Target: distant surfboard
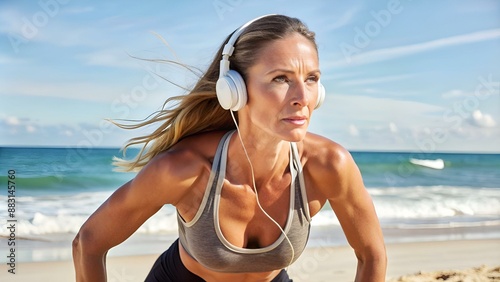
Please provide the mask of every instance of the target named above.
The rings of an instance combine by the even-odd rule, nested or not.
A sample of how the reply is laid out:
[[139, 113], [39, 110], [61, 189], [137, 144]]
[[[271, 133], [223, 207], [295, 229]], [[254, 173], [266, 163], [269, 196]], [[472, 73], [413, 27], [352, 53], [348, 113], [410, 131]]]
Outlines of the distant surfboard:
[[443, 169], [445, 165], [444, 166], [444, 161], [441, 159], [429, 160], [423, 159], [425, 160], [410, 158], [410, 163], [434, 169]]

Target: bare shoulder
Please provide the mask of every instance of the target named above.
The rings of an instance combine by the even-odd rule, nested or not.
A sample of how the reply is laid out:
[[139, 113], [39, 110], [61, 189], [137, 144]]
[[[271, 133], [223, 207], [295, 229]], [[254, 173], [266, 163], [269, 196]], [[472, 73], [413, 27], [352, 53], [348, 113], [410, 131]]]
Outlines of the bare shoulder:
[[308, 133], [302, 144], [302, 155], [310, 165], [317, 169], [323, 170], [324, 169], [329, 171], [334, 170], [339, 170], [343, 169], [345, 164], [353, 161], [351, 155], [348, 150], [341, 145], [325, 137], [312, 133]]
[[199, 177], [210, 171], [217, 146], [224, 133], [225, 132], [209, 132], [194, 135], [184, 138], [171, 148], [155, 156], [138, 174], [133, 181], [142, 186], [146, 186], [150, 189], [153, 189], [157, 196], [163, 199], [165, 204], [171, 204], [175, 205], [190, 189]]
[[327, 138], [313, 133], [308, 133], [301, 146], [298, 147], [301, 152], [302, 160], [304, 167], [304, 173], [317, 188], [328, 198], [332, 198], [342, 193], [341, 190], [349, 186], [354, 181], [358, 181], [360, 177], [359, 170], [351, 155], [348, 150], [338, 143]]

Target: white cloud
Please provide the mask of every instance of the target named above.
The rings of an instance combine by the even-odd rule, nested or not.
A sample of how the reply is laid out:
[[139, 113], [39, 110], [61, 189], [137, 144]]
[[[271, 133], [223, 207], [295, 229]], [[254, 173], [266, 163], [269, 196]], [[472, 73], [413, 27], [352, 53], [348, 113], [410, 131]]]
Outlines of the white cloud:
[[96, 101], [107, 101], [115, 99], [119, 96], [116, 87], [110, 86], [100, 85], [93, 83], [56, 83], [58, 84], [47, 82], [30, 82], [18, 84], [18, 83], [13, 82], [3, 85], [1, 92], [9, 94], [30, 96], [53, 97], [69, 99], [76, 99]]
[[495, 127], [496, 123], [492, 116], [488, 114], [483, 114], [481, 111], [477, 110], [472, 113], [471, 120], [472, 124], [477, 126], [480, 127], [486, 128]]
[[0, 145], [31, 146], [79, 146], [83, 144], [94, 147], [100, 147], [121, 146], [127, 139], [149, 133], [146, 129], [140, 129], [139, 132], [119, 129], [118, 127], [112, 126], [108, 128], [103, 128], [99, 123], [71, 124], [65, 122], [53, 123], [39, 123], [29, 119], [23, 118], [19, 118], [20, 122], [19, 126], [6, 126], [6, 120], [0, 120]]
[[[344, 13], [335, 19], [335, 17], [329, 18], [328, 19], [331, 23], [326, 26], [326, 29], [331, 30], [335, 30], [347, 25], [352, 22], [352, 20], [357, 12], [359, 11], [359, 7], [353, 7], [344, 12]], [[334, 19], [331, 22], [330, 20]]]
[[[3, 85], [0, 94], [3, 93], [11, 95], [19, 95], [31, 97], [49, 97], [67, 99], [72, 99], [86, 101], [107, 102], [105, 103], [117, 102], [121, 102], [127, 105], [135, 105], [139, 103], [142, 105], [150, 99], [157, 97], [165, 97], [164, 93], [161, 92], [165, 87], [162, 85], [150, 91], [146, 90], [146, 98], [142, 94], [137, 98], [131, 94], [136, 87], [141, 87], [143, 83], [139, 80], [138, 84], [127, 87], [120, 87], [110, 84], [110, 85], [99, 83], [86, 82], [64, 83], [42, 82], [30, 82], [18, 84], [14, 82]], [[156, 81], [152, 79], [147, 83], [153, 83]]]
[[359, 131], [357, 127], [355, 125], [351, 124], [348, 129], [350, 135], [355, 137], [359, 136]]
[[445, 92], [446, 93], [441, 94], [442, 98], [448, 99], [450, 98], [463, 97], [467, 96], [467, 92], [466, 94], [464, 91], [456, 89]]
[[389, 128], [390, 132], [395, 133], [399, 132], [398, 131], [398, 129], [395, 123], [394, 122], [390, 122], [389, 124]]
[[[72, 24], [68, 21], [62, 22], [60, 14], [64, 7], [60, 5], [49, 14], [39, 5], [35, 11], [20, 10], [18, 7], [3, 7], [0, 13], [0, 33], [5, 33], [10, 43], [17, 46], [11, 46], [18, 51], [19, 47], [30, 42], [48, 42], [55, 45], [64, 46], [78, 45], [93, 46], [100, 43], [107, 38], [103, 37], [98, 39], [93, 36], [100, 29], [95, 29], [88, 25], [85, 26]], [[36, 21], [42, 21], [42, 17], [35, 17], [38, 13], [44, 16], [42, 25]]]
[[359, 85], [374, 84], [392, 81], [402, 80], [413, 76], [411, 75], [390, 75], [392, 76], [376, 77], [375, 78], [359, 79], [351, 80], [341, 81], [337, 84], [341, 85], [345, 85], [350, 86]]
[[[101, 25], [97, 22], [90, 22], [84, 25], [75, 23], [67, 17], [74, 17], [73, 13], [80, 13], [89, 12], [94, 8], [89, 7], [81, 8], [66, 8], [60, 5], [58, 10], [51, 15], [47, 15], [46, 11], [39, 6], [37, 10], [31, 12], [14, 7], [3, 7], [0, 11], [0, 32], [5, 34], [9, 43], [13, 42], [17, 45], [12, 48], [19, 48], [23, 45], [35, 42], [46, 42], [58, 46], [88, 46], [101, 47], [104, 43], [109, 42], [109, 38], [114, 34], [108, 30], [116, 27], [112, 25]], [[46, 17], [43, 25], [38, 25], [34, 16], [39, 12], [43, 12]]]
[[17, 117], [13, 116], [9, 116], [5, 118], [5, 123], [8, 125], [12, 126], [16, 126], [20, 124], [20, 120]]
[[27, 125], [26, 127], [26, 131], [29, 133], [33, 133], [37, 130], [36, 129], [33, 125]]
[[11, 134], [17, 134], [23, 132], [31, 134], [32, 133], [36, 133], [37, 129], [33, 121], [28, 118], [20, 118], [16, 116], [5, 116], [4, 118], [0, 119], [0, 131], [2, 128], [4, 129]]
[[94, 11], [94, 7], [88, 6], [84, 6], [86, 7], [66, 7], [63, 9], [61, 10], [65, 13], [72, 14], [81, 14], [90, 12]]
[[421, 102], [397, 99], [358, 95], [331, 95], [326, 98], [325, 103], [318, 113], [327, 118], [329, 117], [325, 115], [327, 111], [330, 119], [334, 118], [343, 121], [359, 121], [358, 126], [360, 126], [360, 123], [385, 125], [392, 121], [397, 120], [399, 127], [405, 127], [415, 124], [429, 124], [431, 125], [435, 123], [436, 115], [443, 113], [445, 109], [442, 107]]
[[500, 38], [500, 29], [493, 29], [489, 30], [485, 30], [467, 34], [448, 37], [434, 40], [426, 42], [402, 46], [388, 48], [370, 51], [354, 55], [350, 59], [350, 63], [343, 59], [332, 64], [338, 66], [359, 65], [382, 61], [424, 52], [441, 48], [489, 40]]
[[115, 49], [107, 49], [105, 50], [100, 50], [95, 52], [84, 54], [78, 56], [79, 58], [84, 60], [85, 64], [90, 65], [102, 66], [117, 67], [138, 68], [138, 60], [133, 58], [128, 55], [125, 50]]

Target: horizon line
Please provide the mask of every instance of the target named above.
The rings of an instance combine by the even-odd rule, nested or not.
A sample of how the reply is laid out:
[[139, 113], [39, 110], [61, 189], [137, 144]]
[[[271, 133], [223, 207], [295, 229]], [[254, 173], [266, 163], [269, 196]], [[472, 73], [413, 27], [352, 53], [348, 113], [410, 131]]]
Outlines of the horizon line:
[[[386, 149], [388, 150], [378, 149], [350, 149], [346, 148], [348, 152], [355, 153], [401, 153], [424, 154], [487, 154], [500, 155], [500, 151], [469, 151], [445, 150], [439, 151], [429, 152], [410, 150], [398, 149], [394, 150]], [[90, 150], [95, 149], [99, 150], [108, 149], [113, 149], [122, 151], [124, 147], [116, 146], [98, 146], [87, 148], [81, 148], [73, 145], [69, 146], [59, 145], [14, 145], [0, 144], [0, 149], [4, 148], [21, 149], [77, 149]], [[142, 149], [136, 146], [137, 147], [130, 147], [127, 149]]]

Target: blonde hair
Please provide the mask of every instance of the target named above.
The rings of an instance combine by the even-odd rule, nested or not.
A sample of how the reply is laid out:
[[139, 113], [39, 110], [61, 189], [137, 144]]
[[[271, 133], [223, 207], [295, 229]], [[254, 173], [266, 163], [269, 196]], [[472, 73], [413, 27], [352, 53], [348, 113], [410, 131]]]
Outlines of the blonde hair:
[[[138, 171], [143, 167], [154, 157], [160, 153], [169, 149], [183, 138], [199, 133], [217, 130], [228, 130], [236, 128], [229, 112], [225, 110], [219, 105], [216, 94], [216, 83], [219, 76], [219, 62], [222, 56], [222, 49], [231, 36], [229, 35], [219, 49], [207, 70], [187, 95], [175, 96], [166, 100], [161, 110], [154, 113], [144, 121], [129, 125], [113, 122], [122, 129], [137, 129], [154, 123], [161, 122], [160, 126], [150, 134], [130, 139], [123, 148], [124, 154], [130, 146], [142, 144], [142, 148], [135, 158], [130, 161], [115, 157], [113, 164], [117, 166], [119, 171]], [[247, 27], [235, 44], [235, 50], [230, 59], [232, 69], [238, 71], [246, 79], [246, 71], [257, 59], [260, 49], [273, 40], [281, 39], [292, 33], [299, 33], [311, 41], [316, 46], [314, 33], [309, 30], [300, 20], [281, 15], [273, 15], [259, 19]], [[171, 103], [175, 105], [171, 108], [166, 107]]]

